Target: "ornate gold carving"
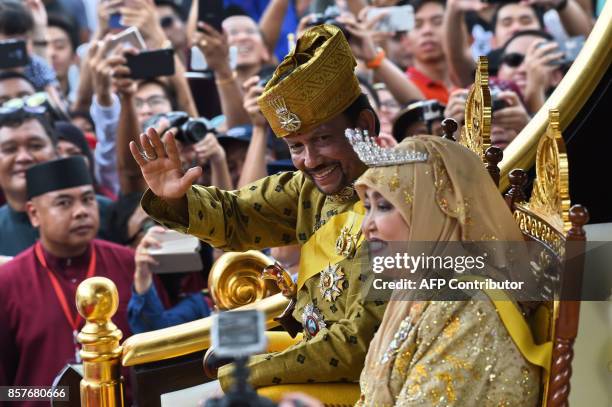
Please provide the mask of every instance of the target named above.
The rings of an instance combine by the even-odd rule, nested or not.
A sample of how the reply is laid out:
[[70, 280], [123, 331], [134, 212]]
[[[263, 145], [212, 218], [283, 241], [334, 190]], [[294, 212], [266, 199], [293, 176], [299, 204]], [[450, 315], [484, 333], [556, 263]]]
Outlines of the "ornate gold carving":
[[532, 238], [544, 243], [560, 258], [564, 258], [565, 234], [571, 226], [569, 219], [569, 210], [570, 206], [568, 164], [566, 151], [559, 124], [559, 111], [554, 109], [549, 111], [549, 125], [545, 134], [539, 143], [536, 155], [536, 178], [533, 185], [532, 194], [529, 203], [517, 203], [514, 215], [522, 232]]
[[553, 108], [549, 113], [549, 124], [546, 132], [539, 143], [536, 155], [536, 179], [533, 186], [532, 196], [530, 200], [530, 208], [535, 212], [540, 214], [562, 232], [567, 232], [571, 226], [569, 219], [570, 200], [569, 195], [569, 179], [567, 155], [560, 129], [559, 111]]
[[261, 278], [265, 280], [271, 280], [275, 282], [283, 295], [288, 298], [295, 298], [297, 291], [297, 285], [293, 281], [290, 274], [285, 270], [279, 262], [275, 262], [275, 264], [268, 266], [264, 268], [261, 274]]
[[543, 243], [551, 249], [559, 258], [563, 258], [565, 251], [565, 237], [563, 233], [554, 227], [546, 220], [531, 211], [528, 204], [518, 204], [514, 213], [514, 217], [522, 233], [534, 239]]
[[274, 262], [259, 251], [251, 250], [243, 253], [233, 252], [224, 253], [214, 264], [209, 274], [209, 290], [217, 308], [221, 310], [232, 309], [255, 302], [271, 295], [280, 292], [278, 287], [273, 281], [260, 279], [262, 270]]
[[478, 60], [474, 84], [470, 90], [466, 101], [465, 116], [465, 123], [461, 131], [461, 137], [460, 142], [479, 156], [485, 161], [484, 153], [491, 143], [490, 139], [492, 114], [492, 105], [488, 82], [488, 61], [486, 57], [481, 56]]

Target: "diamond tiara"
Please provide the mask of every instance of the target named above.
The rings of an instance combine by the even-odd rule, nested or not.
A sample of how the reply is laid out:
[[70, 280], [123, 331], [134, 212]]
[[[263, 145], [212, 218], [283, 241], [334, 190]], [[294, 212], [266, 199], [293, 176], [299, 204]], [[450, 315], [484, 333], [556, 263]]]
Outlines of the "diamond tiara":
[[382, 148], [375, 143], [374, 138], [370, 137], [367, 130], [355, 129], [346, 129], [345, 135], [351, 144], [354, 150], [357, 154], [360, 160], [369, 167], [375, 167], [396, 165], [408, 163], [426, 162], [428, 159], [428, 153], [414, 150], [400, 150], [393, 148]]

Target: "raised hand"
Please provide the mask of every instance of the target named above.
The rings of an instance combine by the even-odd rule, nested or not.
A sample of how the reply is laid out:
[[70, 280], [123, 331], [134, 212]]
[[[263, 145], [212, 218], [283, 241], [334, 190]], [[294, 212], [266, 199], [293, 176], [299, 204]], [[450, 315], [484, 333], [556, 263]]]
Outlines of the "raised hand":
[[214, 163], [224, 163], [226, 160], [226, 153], [214, 133], [208, 133], [204, 138], [194, 145], [194, 147], [198, 164], [203, 166], [210, 161]]
[[134, 158], [139, 165], [146, 183], [153, 193], [163, 200], [173, 200], [182, 199], [191, 186], [202, 174], [201, 166], [190, 168], [187, 172], [183, 172], [178, 150], [172, 130], [166, 132], [162, 141], [157, 131], [153, 128], [148, 128], [145, 133], [140, 134], [140, 148], [134, 141], [130, 142], [130, 150]]
[[266, 127], [267, 122], [260, 109], [257, 100], [265, 89], [258, 84], [260, 79], [259, 76], [253, 76], [245, 81], [243, 85], [245, 91], [243, 107], [249, 115], [251, 122], [254, 127]]
[[229, 47], [226, 36], [221, 32], [219, 32], [209, 25], [199, 21], [198, 26], [199, 30], [194, 33], [193, 42], [200, 50], [205, 57], [208, 65], [212, 70], [224, 77], [231, 77], [232, 74], [229, 59]]

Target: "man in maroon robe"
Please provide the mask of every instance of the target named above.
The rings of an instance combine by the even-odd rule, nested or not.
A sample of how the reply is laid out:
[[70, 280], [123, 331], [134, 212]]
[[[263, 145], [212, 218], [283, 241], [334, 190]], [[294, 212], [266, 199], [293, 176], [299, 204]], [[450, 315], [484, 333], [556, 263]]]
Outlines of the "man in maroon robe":
[[[134, 254], [132, 250], [112, 243], [94, 239], [99, 227], [98, 209], [91, 178], [84, 159], [79, 156], [48, 162], [31, 167], [26, 172], [28, 198], [27, 212], [33, 225], [40, 230], [40, 240], [0, 268], [0, 386], [50, 386], [54, 378], [66, 364], [77, 362], [75, 353], [79, 348], [73, 336], [83, 327], [84, 322], [77, 312], [75, 302], [76, 289], [80, 282], [93, 275], [107, 277], [117, 285], [119, 296], [119, 308], [113, 319], [125, 338], [130, 335], [127, 319], [127, 305], [130, 298], [134, 266]], [[80, 396], [71, 393], [70, 398]]]

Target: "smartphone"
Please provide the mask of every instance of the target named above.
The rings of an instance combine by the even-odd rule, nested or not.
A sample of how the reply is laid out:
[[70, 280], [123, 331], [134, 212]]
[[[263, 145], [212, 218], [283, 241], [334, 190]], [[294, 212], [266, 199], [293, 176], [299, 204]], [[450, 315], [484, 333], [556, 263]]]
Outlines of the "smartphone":
[[[191, 53], [190, 66], [191, 70], [199, 72], [209, 71], [209, 69], [205, 55], [202, 52], [199, 47], [193, 46], [191, 49]], [[238, 50], [236, 46], [230, 46], [228, 50], [229, 52], [228, 56], [230, 68], [233, 70], [236, 69], [237, 65]]]
[[127, 61], [127, 65], [130, 69], [132, 79], [142, 79], [174, 75], [175, 71], [174, 56], [174, 49], [157, 49], [159, 50], [143, 51], [136, 55], [127, 54], [126, 57]]
[[198, 9], [198, 21], [203, 22], [213, 27], [216, 31], [222, 32], [222, 23], [224, 15], [224, 7], [223, 0], [199, 0]]
[[190, 66], [191, 70], [196, 71], [208, 71], [208, 66], [207, 61], [205, 57], [200, 48], [196, 46], [192, 46], [190, 56], [191, 56], [190, 61]]
[[0, 42], [0, 69], [8, 69], [26, 66], [30, 61], [30, 59], [26, 48], [26, 44], [24, 40], [5, 40]]
[[128, 45], [136, 49], [141, 51], [146, 49], [146, 44], [144, 40], [137, 27], [130, 27], [111, 37], [109, 41], [109, 45], [107, 55], [111, 53], [119, 44]]
[[[576, 36], [568, 39], [564, 41], [558, 42], [553, 42], [557, 44], [557, 48], [547, 53], [547, 54], [552, 53], [562, 52], [563, 56], [556, 60], [551, 61], [547, 64], [550, 66], [559, 66], [570, 65], [577, 57], [585, 42], [585, 36]], [[542, 42], [535, 48], [539, 48], [551, 43], [552, 42]]]
[[367, 13], [367, 19], [370, 20], [381, 14], [387, 15], [381, 19], [377, 25], [377, 30], [383, 32], [388, 32], [392, 33], [397, 32], [407, 32], [413, 30], [415, 23], [414, 8], [410, 5], [406, 5], [402, 6], [398, 6], [373, 8]]
[[559, 48], [564, 54], [563, 58], [556, 63], [562, 65], [569, 65], [575, 61], [577, 57], [584, 45], [586, 38], [582, 35], [569, 38], [566, 41], [559, 43]]

